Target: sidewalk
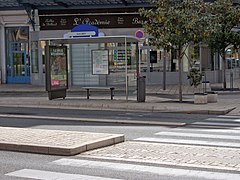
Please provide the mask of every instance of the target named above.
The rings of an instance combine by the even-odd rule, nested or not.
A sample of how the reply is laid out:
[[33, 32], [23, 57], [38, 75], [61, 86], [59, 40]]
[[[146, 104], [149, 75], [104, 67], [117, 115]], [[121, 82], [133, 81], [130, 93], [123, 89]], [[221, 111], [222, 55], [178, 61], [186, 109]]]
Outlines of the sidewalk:
[[[183, 101], [181, 104], [178, 100], [178, 86], [170, 85], [164, 91], [160, 85], [155, 85], [147, 86], [146, 91], [146, 102], [137, 102], [136, 93], [129, 96], [127, 102], [124, 89], [117, 89], [113, 100], [110, 100], [110, 93], [108, 92], [101, 93], [97, 92], [92, 93], [89, 100], [86, 99], [86, 90], [84, 90], [79, 87], [72, 87], [68, 90], [68, 94], [65, 100], [61, 99], [48, 100], [48, 97], [44, 87], [40, 86], [26, 85], [16, 85], [0, 84], [0, 94], [3, 94], [0, 98], [0, 106], [31, 107], [44, 107], [59, 108], [86, 109], [127, 111], [162, 112], [206, 114], [215, 114], [219, 115], [226, 114], [235, 109], [235, 113], [239, 113], [240, 111], [239, 107], [240, 101], [237, 97], [240, 91], [224, 91], [218, 92], [218, 103], [198, 104], [193, 104], [193, 94], [197, 90], [189, 86], [183, 86]], [[10, 97], [4, 95], [5, 93], [16, 94]], [[229, 99], [224, 97], [225, 94], [232, 95]], [[40, 95], [33, 95], [35, 93], [43, 93]], [[25, 95], [33, 94], [32, 96], [25, 96]]]

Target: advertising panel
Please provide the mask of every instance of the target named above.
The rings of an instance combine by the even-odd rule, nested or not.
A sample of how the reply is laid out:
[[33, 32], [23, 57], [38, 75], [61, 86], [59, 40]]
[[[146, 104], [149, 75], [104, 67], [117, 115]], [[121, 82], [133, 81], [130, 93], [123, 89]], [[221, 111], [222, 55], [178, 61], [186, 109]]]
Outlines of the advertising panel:
[[92, 50], [92, 69], [93, 75], [102, 75], [106, 74], [105, 75], [109, 74], [109, 63], [108, 50]]
[[50, 69], [50, 76], [51, 88], [52, 90], [57, 89], [62, 89], [67, 88], [67, 47], [65, 46], [49, 46], [49, 51]]

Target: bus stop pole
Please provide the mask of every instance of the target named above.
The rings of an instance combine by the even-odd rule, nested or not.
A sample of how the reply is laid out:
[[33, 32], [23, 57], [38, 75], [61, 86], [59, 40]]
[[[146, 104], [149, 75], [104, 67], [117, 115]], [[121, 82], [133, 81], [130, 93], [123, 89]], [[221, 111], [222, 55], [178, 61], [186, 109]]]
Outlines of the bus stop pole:
[[45, 73], [46, 77], [45, 79], [46, 87], [46, 91], [50, 92], [49, 91], [51, 90], [51, 86], [50, 79], [49, 80], [50, 74], [49, 76], [50, 72], [49, 61], [50, 61], [49, 52], [49, 46], [50, 42], [48, 41], [44, 42], [46, 43], [45, 50], [45, 58], [46, 56], [45, 65]]
[[139, 47], [140, 47], [137, 41], [136, 43], [136, 49], [135, 53], [136, 59], [136, 77], [138, 78], [140, 75], [140, 53], [139, 55], [140, 51]]

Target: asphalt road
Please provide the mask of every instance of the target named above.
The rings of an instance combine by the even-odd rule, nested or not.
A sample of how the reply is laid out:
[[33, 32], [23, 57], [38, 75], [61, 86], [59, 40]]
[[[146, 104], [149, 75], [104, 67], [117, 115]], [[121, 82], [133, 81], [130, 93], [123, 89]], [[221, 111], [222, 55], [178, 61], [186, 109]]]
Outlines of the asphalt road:
[[43, 108], [27, 108], [13, 107], [15, 108], [9, 107], [1, 107], [0, 110], [0, 114], [13, 115], [19, 116], [18, 119], [21, 115], [25, 115], [30, 117], [33, 116], [37, 116], [56, 117], [56, 121], [60, 119], [57, 117], [63, 117], [82, 118], [90, 119], [90, 118], [98, 120], [99, 119], [104, 119], [113, 120], [113, 122], [115, 122], [114, 120], [129, 120], [131, 123], [131, 120], [145, 121], [170, 122], [180, 122], [187, 123], [189, 124], [194, 122], [197, 121], [203, 120], [210, 117], [218, 117], [215, 115], [183, 114], [171, 113], [153, 112], [155, 113], [147, 112], [134, 112], [112, 111], [107, 111], [99, 110], [101, 111], [93, 110], [70, 109], [65, 109]]
[[[189, 167], [176, 167], [165, 165], [159, 165], [142, 162], [123, 162], [119, 160], [104, 160], [94, 159], [78, 156], [67, 157], [43, 155], [27, 153], [0, 151], [0, 179], [5, 179], [9, 180], [16, 179], [36, 179], [45, 176], [45, 179], [57, 178], [62, 179], [102, 179], [106, 178], [115, 179], [136, 179], [141, 180], [149, 179], [153, 180], [162, 179], [170, 180], [179, 179], [190, 180], [194, 179], [198, 180], [211, 179], [220, 179], [224, 177], [234, 178], [237, 172], [222, 171], [214, 169], [208, 170]], [[209, 115], [178, 114], [164, 113], [147, 113], [133, 112], [103, 111], [81, 110], [46, 109], [32, 108], [17, 108], [1, 107], [0, 110], [0, 126], [13, 127], [18, 127], [44, 129], [55, 129], [73, 131], [81, 131], [125, 134], [127, 141], [143, 137], [156, 137], [155, 133], [177, 132], [183, 128], [187, 128], [193, 131], [200, 128], [200, 126], [193, 127], [191, 126], [180, 127], [172, 126], [159, 126], [112, 123], [102, 123], [71, 120], [64, 120], [64, 117], [69, 118], [95, 119], [124, 120], [156, 121], [175, 122], [186, 122], [190, 124], [198, 122], [204, 122], [209, 119], [224, 119], [224, 117]], [[60, 164], [61, 160], [72, 160], [68, 165]], [[9, 115], [15, 115], [14, 119], [7, 117]], [[210, 128], [206, 125], [202, 130], [207, 130]], [[233, 139], [232, 142], [239, 143], [239, 140]], [[40, 116], [46, 117], [46, 119], [36, 118]], [[223, 132], [228, 127], [222, 126]], [[187, 140], [191, 140], [193, 137], [186, 137]], [[220, 128], [220, 124], [216, 124], [216, 128]], [[175, 137], [180, 141], [182, 137]], [[29, 116], [25, 119], [23, 116]], [[56, 118], [61, 116], [62, 119]], [[240, 125], [236, 123], [236, 127]], [[164, 139], [164, 134], [161, 138]], [[212, 138], [205, 138], [208, 140]], [[49, 120], [47, 117], [51, 117]]]
[[[150, 164], [129, 163], [122, 163], [119, 161], [103, 161], [110, 164], [115, 164], [121, 166], [125, 166], [126, 168], [122, 170], [118, 169], [113, 170], [105, 165], [105, 167], [95, 166], [90, 167], [86, 164], [77, 166], [61, 165], [56, 165], [54, 162], [62, 159], [66, 157], [51, 156], [32, 154], [10, 152], [6, 152], [2, 151], [0, 154], [1, 158], [0, 179], [3, 180], [9, 180], [36, 179], [32, 177], [40, 177], [47, 176], [43, 179], [54, 179], [56, 175], [59, 179], [63, 180], [72, 179], [81, 179], [87, 180], [91, 179], [93, 180], [97, 179], [103, 180], [104, 178], [115, 179], [144, 180], [148, 179], [153, 180], [173, 180], [177, 179], [192, 180], [192, 178], [184, 175], [180, 176], [174, 175], [163, 175], [156, 173], [145, 172], [140, 170], [128, 169], [127, 167], [132, 165], [132, 164], [136, 167], [145, 168], [156, 168], [159, 170], [168, 170], [172, 168], [166, 167], [158, 166]], [[88, 163], [98, 163], [98, 161], [90, 159], [74, 157], [67, 158], [79, 161], [84, 161]], [[35, 173], [27, 173], [20, 172], [24, 169], [26, 171], [35, 170]], [[13, 172], [17, 173], [16, 177], [7, 173], [11, 173]], [[193, 178], [199, 180], [205, 180], [201, 177], [199, 178]], [[46, 174], [50, 172], [54, 172], [54, 174]], [[78, 177], [74, 177], [74, 175], [82, 175]], [[188, 171], [186, 167], [183, 171]], [[69, 176], [66, 178], [66, 174]], [[24, 177], [26, 178], [21, 178], [20, 176]]]

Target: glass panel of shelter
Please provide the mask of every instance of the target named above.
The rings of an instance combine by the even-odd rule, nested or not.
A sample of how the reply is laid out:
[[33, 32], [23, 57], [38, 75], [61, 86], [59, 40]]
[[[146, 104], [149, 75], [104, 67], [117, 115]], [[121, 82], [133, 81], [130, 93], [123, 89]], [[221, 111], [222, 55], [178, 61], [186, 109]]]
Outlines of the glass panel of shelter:
[[136, 71], [136, 55], [135, 57], [136, 49], [136, 44], [132, 43], [127, 43], [127, 62], [126, 64], [125, 58], [126, 60], [125, 53], [125, 44], [123, 43], [109, 43], [108, 42], [107, 47], [109, 50], [109, 74], [107, 77], [107, 84], [110, 85], [124, 86], [126, 83], [126, 78], [125, 80], [126, 73], [126, 69], [125, 65], [127, 64], [127, 73], [128, 82], [129, 92], [134, 92], [132, 91], [136, 89], [136, 80], [137, 76]]
[[163, 68], [163, 63], [164, 57], [166, 60], [166, 71], [176, 71], [178, 70], [177, 61], [176, 56], [175, 58], [174, 53], [172, 57], [170, 52], [166, 52], [164, 55], [164, 50], [162, 49], [157, 49], [157, 48], [153, 46], [149, 46], [145, 45], [147, 46], [140, 46], [140, 69], [142, 73], [151, 72], [162, 72], [164, 67]]
[[[76, 75], [74, 76], [74, 66], [77, 62], [78, 65], [84, 55], [77, 55], [76, 53], [81, 51], [76, 51], [72, 48], [80, 46], [87, 48], [91, 44], [74, 44], [69, 46], [70, 49], [69, 54], [69, 58], [72, 57], [69, 60], [70, 65], [68, 66], [70, 75], [71, 73], [70, 83], [71, 85], [88, 86], [92, 86], [83, 82], [90, 82], [92, 77], [93, 76], [99, 77], [99, 86], [102, 86], [103, 79], [105, 78], [107, 86], [121, 87], [125, 89], [126, 82], [125, 53], [125, 43], [99, 43], [93, 50], [100, 49], [109, 49], [109, 75], [92, 75], [92, 70], [88, 68], [84, 70], [91, 72], [91, 76], [86, 77], [86, 72], [84, 73], [82, 72], [84, 67], [79, 67], [77, 72], [75, 74], [81, 75], [78, 78], [78, 80], [84, 78], [84, 81], [77, 81]], [[128, 92], [134, 92], [136, 89], [136, 83], [137, 79], [136, 70], [136, 43], [127, 43], [127, 62]], [[88, 59], [84, 59], [89, 61], [89, 67], [91, 67], [92, 60], [91, 59], [91, 51], [87, 51], [84, 53], [89, 53], [89, 55], [85, 54]], [[45, 58], [45, 50], [40, 50], [43, 59]], [[44, 48], [45, 43], [42, 40], [40, 48]], [[44, 60], [43, 60], [43, 69], [45, 65]], [[50, 45], [56, 45], [55, 43]], [[76, 54], [70, 54], [74, 52]], [[72, 64], [74, 60], [75, 64]], [[76, 67], [75, 70], [76, 71]]]

